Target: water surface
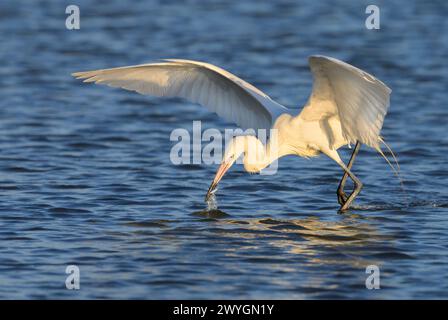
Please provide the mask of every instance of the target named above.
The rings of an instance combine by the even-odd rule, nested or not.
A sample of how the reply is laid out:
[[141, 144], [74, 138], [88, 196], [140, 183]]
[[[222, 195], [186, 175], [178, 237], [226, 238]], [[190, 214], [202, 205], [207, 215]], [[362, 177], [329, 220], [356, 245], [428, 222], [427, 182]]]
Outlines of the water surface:
[[[0, 2], [0, 244], [0, 298], [216, 298], [342, 298], [447, 298], [448, 245], [447, 92], [448, 7], [444, 1], [399, 3], [380, 1], [381, 30], [371, 31], [364, 28], [366, 2], [304, 1], [249, 2], [201, 1], [137, 1], [127, 4], [123, 1], [75, 1], [81, 10], [81, 30], [66, 31], [64, 2]], [[339, 215], [335, 190], [342, 171], [325, 156], [309, 160], [292, 157], [281, 158], [279, 172], [274, 176], [247, 175], [240, 166], [232, 168], [221, 184], [218, 196], [220, 213], [203, 214], [203, 199], [217, 166], [197, 165], [174, 166], [169, 160], [171, 131], [176, 128], [192, 129], [192, 120], [204, 120], [204, 126], [223, 129], [233, 127], [204, 109], [177, 99], [166, 100], [141, 96], [131, 92], [80, 83], [69, 75], [75, 71], [142, 63], [165, 57], [202, 60], [217, 64], [251, 82], [284, 105], [295, 108], [304, 104], [312, 86], [306, 58], [311, 54], [330, 55], [349, 62], [376, 75], [393, 89], [391, 105], [382, 133], [399, 157], [406, 194], [384, 160], [364, 146], [353, 168], [365, 185], [352, 211]], [[81, 290], [65, 290], [65, 267], [73, 263], [81, 269]], [[381, 269], [381, 290], [365, 289], [365, 268], [373, 263]], [[350, 150], [341, 151], [346, 160]]]

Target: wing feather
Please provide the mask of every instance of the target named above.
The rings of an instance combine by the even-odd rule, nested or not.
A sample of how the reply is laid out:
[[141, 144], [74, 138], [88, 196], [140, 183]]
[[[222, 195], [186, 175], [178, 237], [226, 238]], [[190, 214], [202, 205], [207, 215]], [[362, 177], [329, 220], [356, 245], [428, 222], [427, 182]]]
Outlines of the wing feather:
[[300, 114], [304, 119], [315, 120], [332, 115], [337, 116], [340, 122], [343, 136], [347, 143], [355, 143], [357, 140], [378, 150], [380, 142], [380, 133], [390, 102], [391, 89], [378, 79], [364, 71], [337, 59], [323, 56], [311, 56], [308, 61], [314, 78], [313, 90], [307, 104]]
[[270, 129], [276, 118], [283, 113], [289, 113], [289, 110], [274, 101], [265, 94], [250, 84], [230, 73], [218, 67], [206, 63], [188, 60], [163, 60], [163, 62], [124, 67], [72, 73], [78, 79], [84, 79], [84, 82], [92, 82], [125, 89], [137, 92], [141, 94], [163, 97], [180, 97], [204, 106], [227, 120], [235, 123], [244, 129]]

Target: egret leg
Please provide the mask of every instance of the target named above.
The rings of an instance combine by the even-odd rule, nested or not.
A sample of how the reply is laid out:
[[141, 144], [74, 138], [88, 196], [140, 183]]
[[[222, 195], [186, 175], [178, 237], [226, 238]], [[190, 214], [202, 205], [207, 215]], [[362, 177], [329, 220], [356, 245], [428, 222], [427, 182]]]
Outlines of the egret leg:
[[325, 148], [324, 148], [320, 150], [341, 166], [346, 174], [353, 180], [355, 186], [353, 191], [348, 197], [345, 202], [341, 207], [339, 211], [342, 212], [347, 211], [353, 201], [359, 193], [361, 190], [363, 186], [361, 182], [351, 171], [344, 163], [341, 159], [337, 151], [333, 149]]
[[[341, 206], [343, 206], [347, 200], [347, 196], [344, 191], [345, 184], [348, 176], [348, 174], [345, 170], [344, 173], [337, 190], [338, 202]], [[351, 170], [353, 164], [356, 156], [358, 154], [361, 144], [359, 141], [357, 141], [347, 166], [348, 169]]]
[[340, 212], [344, 212], [348, 210], [351, 204], [360, 192], [363, 186], [361, 182], [344, 164], [341, 165], [350, 178], [353, 180], [355, 186], [353, 191], [346, 200], [344, 204], [342, 206], [341, 204]]

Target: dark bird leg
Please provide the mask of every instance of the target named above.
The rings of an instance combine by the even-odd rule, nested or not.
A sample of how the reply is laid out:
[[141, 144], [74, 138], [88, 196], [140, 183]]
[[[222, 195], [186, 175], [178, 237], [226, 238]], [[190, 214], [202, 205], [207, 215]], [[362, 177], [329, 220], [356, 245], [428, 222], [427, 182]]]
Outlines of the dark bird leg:
[[340, 211], [340, 212], [344, 212], [348, 210], [351, 204], [360, 192], [363, 186], [363, 185], [359, 179], [349, 170], [347, 168], [347, 171], [346, 171], [352, 180], [354, 181], [355, 187], [353, 191], [349, 196], [344, 204], [341, 206]]
[[[349, 175], [346, 170], [344, 173], [337, 190], [338, 202], [341, 206], [341, 209], [347, 201], [347, 196], [344, 191], [344, 189], [347, 178]], [[361, 144], [359, 141], [357, 141], [353, 151], [351, 157], [347, 166], [347, 169], [351, 170], [352, 167], [356, 156], [358, 154]]]

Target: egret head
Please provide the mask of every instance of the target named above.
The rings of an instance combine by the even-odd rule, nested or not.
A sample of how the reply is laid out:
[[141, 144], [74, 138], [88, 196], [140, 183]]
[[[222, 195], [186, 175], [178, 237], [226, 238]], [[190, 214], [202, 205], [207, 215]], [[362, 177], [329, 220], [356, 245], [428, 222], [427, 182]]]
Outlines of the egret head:
[[244, 157], [243, 161], [246, 171], [251, 172], [257, 172], [266, 167], [264, 159], [264, 145], [254, 136], [237, 136], [231, 140], [226, 149], [220, 166], [209, 188], [205, 199], [207, 201], [214, 192], [218, 184], [224, 175], [240, 156], [240, 155], [244, 153]]

